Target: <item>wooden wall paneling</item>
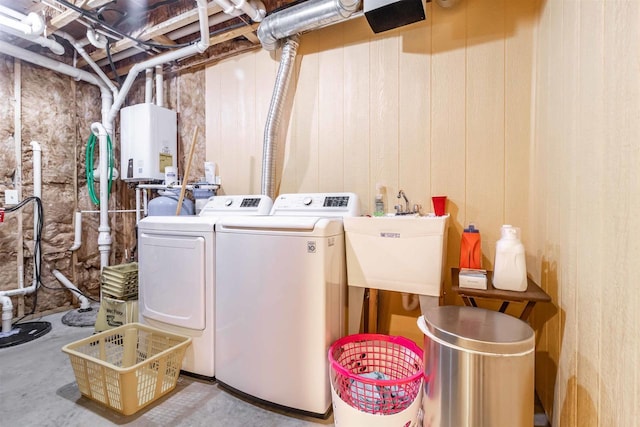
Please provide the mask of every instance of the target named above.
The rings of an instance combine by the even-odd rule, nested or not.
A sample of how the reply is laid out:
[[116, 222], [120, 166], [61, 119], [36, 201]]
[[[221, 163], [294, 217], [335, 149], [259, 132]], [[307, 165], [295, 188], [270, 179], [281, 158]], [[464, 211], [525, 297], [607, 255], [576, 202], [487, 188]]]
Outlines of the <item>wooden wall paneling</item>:
[[[223, 139], [231, 151], [236, 174], [234, 184], [236, 191], [232, 194], [242, 194], [239, 189], [245, 189], [249, 192], [259, 192], [255, 185], [260, 179], [260, 167], [255, 163], [254, 149], [256, 145], [255, 124], [255, 56], [243, 55], [238, 57], [233, 62], [233, 74], [228, 76], [223, 86], [222, 91], [224, 96], [223, 100], [236, 99], [236, 103], [232, 104], [225, 102], [223, 109], [223, 120], [228, 120], [230, 125], [226, 134]], [[225, 112], [229, 116], [224, 116]]]
[[608, 232], [606, 224], [602, 219], [607, 216], [609, 203], [603, 188], [605, 170], [604, 161], [606, 148], [602, 142], [604, 138], [604, 62], [603, 16], [604, 4], [597, 2], [585, 2], [580, 9], [579, 82], [578, 116], [579, 120], [577, 153], [589, 153], [576, 162], [577, 187], [576, 226], [579, 231], [576, 236], [577, 258], [576, 296], [578, 335], [576, 358], [577, 383], [576, 398], [576, 425], [589, 427], [598, 425], [599, 394], [589, 390], [599, 390], [602, 379], [598, 371], [602, 349], [600, 334], [602, 319], [601, 300], [607, 294], [603, 284], [608, 282], [609, 276], [599, 261], [601, 257], [601, 238]]
[[[361, 214], [372, 214], [376, 182], [370, 183], [369, 155], [370, 147], [370, 82], [369, 65], [370, 61], [369, 38], [372, 33], [368, 24], [364, 17], [350, 21], [344, 28], [343, 36], [344, 44], [344, 107], [343, 112], [345, 118], [343, 124], [344, 146], [344, 190], [354, 192], [359, 195], [360, 208]], [[385, 209], [390, 210], [391, 193], [385, 191]]]
[[[465, 100], [466, 78], [466, 17], [467, 2], [461, 2], [452, 8], [442, 8], [431, 2], [431, 47], [429, 91], [430, 103], [430, 159], [429, 170], [431, 187], [429, 196], [436, 195], [444, 195], [448, 197], [447, 208], [451, 216], [448, 235], [446, 272], [459, 265], [460, 238], [463, 227], [469, 221], [465, 217], [465, 185], [467, 172], [465, 167], [466, 115]], [[445, 304], [462, 303], [461, 299], [450, 291], [451, 283], [450, 274], [445, 274]], [[433, 212], [430, 200], [425, 211]], [[486, 245], [484, 241], [483, 252]]]
[[399, 68], [399, 130], [399, 185], [405, 192], [410, 202], [410, 209], [415, 204], [421, 205], [424, 213], [430, 212], [430, 127], [430, 100], [429, 96], [431, 39], [430, 34], [430, 13], [427, 13], [427, 20], [410, 26], [400, 35]]
[[308, 33], [301, 37], [298, 53], [300, 57], [298, 79], [295, 89], [295, 97], [293, 101], [291, 128], [287, 138], [287, 142], [289, 150], [283, 175], [283, 188], [287, 187], [287, 192], [319, 192], [320, 174], [318, 158], [318, 102], [319, 80], [319, 63], [318, 48], [319, 36], [317, 31]]
[[[602, 241], [602, 260], [608, 268], [605, 292], [602, 299], [603, 315], [601, 329], [602, 354], [599, 371], [605, 380], [601, 383], [600, 425], [635, 425], [639, 421], [634, 417], [637, 405], [637, 385], [630, 380], [636, 377], [639, 338], [635, 301], [637, 292], [636, 277], [638, 273], [637, 257], [640, 251], [637, 244], [638, 232], [638, 168], [640, 157], [637, 142], [640, 136], [638, 117], [640, 110], [640, 85], [638, 78], [640, 71], [637, 54], [640, 48], [640, 31], [638, 24], [640, 5], [636, 2], [605, 3], [604, 20], [604, 70], [605, 81], [604, 92], [605, 128], [604, 142], [606, 147], [605, 158], [604, 193], [609, 206], [603, 219], [607, 226]], [[629, 333], [630, 326], [634, 332]]]
[[[540, 286], [552, 296], [554, 304], [558, 308], [557, 287], [552, 284], [557, 282], [556, 260], [551, 259], [553, 255], [550, 250], [548, 230], [548, 210], [551, 204], [547, 197], [554, 184], [550, 176], [552, 169], [550, 162], [555, 154], [551, 149], [558, 143], [554, 128], [554, 118], [560, 115], [557, 98], [560, 88], [555, 80], [559, 71], [554, 67], [562, 61], [558, 41], [561, 37], [561, 11], [559, 2], [548, 2], [542, 10], [538, 33], [538, 40], [536, 85], [535, 114], [536, 126], [533, 156], [533, 179], [536, 184], [533, 189], [534, 196], [530, 209], [533, 248], [530, 253], [536, 254], [535, 268], [540, 268]], [[552, 333], [548, 323], [560, 314], [556, 312], [543, 320], [544, 327], [537, 337], [536, 354], [536, 389], [548, 414], [553, 415], [555, 378], [557, 367], [557, 359], [553, 359], [550, 348], [550, 342], [559, 337]], [[551, 291], [555, 288], [556, 292]]]
[[467, 174], [465, 187], [466, 219], [477, 224], [482, 231], [482, 237], [486, 244], [483, 248], [488, 258], [487, 267], [492, 268], [496, 242], [500, 236], [500, 228], [504, 220], [504, 146], [505, 62], [504, 19], [505, 1], [477, 0], [468, 2], [467, 12], [466, 113], [467, 120], [466, 139], [466, 168]]
[[[429, 61], [431, 48], [430, 35], [430, 14], [427, 8], [427, 20], [407, 27], [399, 36], [398, 77], [398, 174], [399, 189], [404, 191], [410, 203], [409, 210], [417, 203], [423, 207], [423, 213], [430, 212], [430, 161], [429, 154], [430, 150], [429, 131], [430, 120], [429, 111]], [[402, 335], [422, 344], [422, 334], [414, 320], [421, 314], [419, 308], [408, 313], [402, 306], [401, 294], [396, 292], [384, 292], [382, 296], [382, 301], [390, 313], [382, 318], [388, 322], [388, 333], [395, 335]], [[405, 204], [404, 200], [395, 199], [395, 203]]]
[[391, 195], [389, 202], [393, 207], [397, 202], [396, 196], [398, 192], [398, 122], [399, 118], [398, 93], [399, 82], [398, 69], [398, 54], [399, 38], [396, 32], [392, 31], [383, 33], [372, 38], [370, 44], [370, 63], [369, 67], [370, 79], [370, 96], [369, 100], [370, 116], [370, 179], [370, 183], [380, 182], [384, 184]]
[[216, 163], [222, 180], [222, 188], [220, 194], [225, 190], [225, 174], [223, 152], [223, 145], [220, 137], [222, 124], [221, 121], [220, 107], [221, 101], [220, 94], [222, 63], [218, 65], [206, 68], [205, 85], [205, 114], [206, 118], [205, 122], [206, 126], [205, 132], [206, 136], [206, 159]]
[[[400, 39], [396, 30], [392, 30], [372, 37], [370, 44], [370, 76], [371, 88], [369, 101], [370, 105], [370, 184], [381, 183], [386, 186], [391, 211], [398, 202], [397, 195], [400, 188], [398, 180], [399, 172], [399, 79], [399, 51]], [[392, 333], [388, 329], [391, 313], [391, 294], [387, 292], [379, 292], [378, 322], [381, 326], [380, 333]]]
[[[557, 65], [561, 71], [557, 75], [561, 89], [561, 96], [556, 100], [560, 107], [560, 115], [556, 118], [558, 137], [555, 156], [551, 161], [553, 165], [553, 172], [550, 176], [555, 184], [554, 189], [550, 192], [551, 202], [549, 209], [549, 234], [553, 236], [559, 250], [556, 251], [560, 315], [555, 317], [550, 324], [552, 334], [557, 333], [557, 338], [551, 341], [557, 345], [557, 349], [550, 346], [552, 356], [563, 369], [559, 369], [556, 375], [555, 395], [564, 401], [561, 417], [567, 420], [568, 425], [575, 425], [576, 417], [576, 358], [577, 340], [576, 296], [577, 220], [576, 201], [577, 173], [575, 160], [577, 151], [579, 82], [575, 76], [579, 75], [579, 44], [580, 18], [578, 2], [564, 2], [562, 6], [562, 34], [558, 44], [561, 51], [561, 62]], [[557, 327], [557, 332], [552, 329]]]
[[344, 26], [338, 25], [318, 32], [318, 73], [319, 77], [318, 98], [318, 151], [319, 185], [318, 190], [324, 192], [336, 192], [344, 190], [345, 161], [344, 154], [345, 148], [343, 128], [345, 119], [344, 111], [345, 83], [343, 77], [344, 67], [343, 30]]
[[504, 219], [505, 223], [521, 226], [523, 243], [526, 247], [530, 232], [527, 227], [530, 180], [529, 156], [531, 132], [531, 111], [533, 107], [532, 90], [533, 64], [533, 36], [535, 29], [537, 6], [536, 0], [506, 2], [505, 7], [505, 170]]

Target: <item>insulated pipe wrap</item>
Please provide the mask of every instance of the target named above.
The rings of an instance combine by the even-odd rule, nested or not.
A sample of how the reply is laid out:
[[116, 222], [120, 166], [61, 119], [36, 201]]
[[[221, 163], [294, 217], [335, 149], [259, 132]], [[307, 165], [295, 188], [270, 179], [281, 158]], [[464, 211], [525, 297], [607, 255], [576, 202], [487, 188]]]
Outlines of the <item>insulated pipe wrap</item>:
[[309, 0], [266, 17], [261, 23], [257, 32], [258, 37], [264, 49], [270, 51], [277, 49], [280, 40], [296, 34], [326, 26], [345, 19], [357, 11], [360, 5], [360, 0]]
[[293, 36], [286, 41], [282, 50], [282, 54], [267, 118], [266, 120], [263, 150], [262, 179], [262, 194], [274, 198], [275, 192], [275, 166], [277, 142], [277, 136], [282, 116], [283, 105], [286, 99], [299, 43], [298, 36]]

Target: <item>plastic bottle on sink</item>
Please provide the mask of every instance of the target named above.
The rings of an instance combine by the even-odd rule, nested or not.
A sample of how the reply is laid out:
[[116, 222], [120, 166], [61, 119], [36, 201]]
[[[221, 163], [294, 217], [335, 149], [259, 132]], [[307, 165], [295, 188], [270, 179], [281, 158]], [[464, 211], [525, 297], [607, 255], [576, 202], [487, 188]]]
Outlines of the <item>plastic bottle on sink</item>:
[[382, 192], [383, 188], [383, 185], [378, 183], [377, 185], [376, 183], [376, 191], [377, 193], [375, 198], [374, 207], [374, 216], [384, 216], [385, 214], [384, 204]]
[[519, 229], [510, 225], [503, 225], [501, 228], [501, 238], [497, 241], [494, 266], [493, 279], [493, 286], [498, 289], [513, 291], [526, 291], [528, 285], [527, 281], [525, 251], [519, 236]]

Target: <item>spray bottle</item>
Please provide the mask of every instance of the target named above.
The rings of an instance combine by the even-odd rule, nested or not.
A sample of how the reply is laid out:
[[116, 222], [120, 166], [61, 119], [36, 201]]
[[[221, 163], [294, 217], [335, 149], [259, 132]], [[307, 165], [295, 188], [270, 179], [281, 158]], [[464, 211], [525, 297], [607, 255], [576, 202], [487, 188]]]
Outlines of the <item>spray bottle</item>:
[[384, 216], [385, 213], [383, 197], [382, 193], [383, 185], [379, 183], [376, 186], [375, 206], [374, 209], [374, 216]]

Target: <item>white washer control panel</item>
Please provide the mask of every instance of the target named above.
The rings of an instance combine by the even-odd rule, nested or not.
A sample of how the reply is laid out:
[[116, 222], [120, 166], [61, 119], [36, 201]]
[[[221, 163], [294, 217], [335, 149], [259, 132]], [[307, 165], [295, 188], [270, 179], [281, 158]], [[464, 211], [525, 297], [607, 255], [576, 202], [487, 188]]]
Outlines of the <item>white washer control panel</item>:
[[359, 205], [358, 196], [354, 193], [302, 193], [298, 194], [283, 194], [276, 198], [273, 204], [271, 211], [272, 216], [282, 215], [293, 216], [299, 215], [304, 216], [326, 216], [330, 217], [359, 216]]
[[273, 204], [270, 197], [263, 195], [221, 195], [210, 197], [198, 216], [215, 216], [232, 214], [253, 215], [269, 215]]

